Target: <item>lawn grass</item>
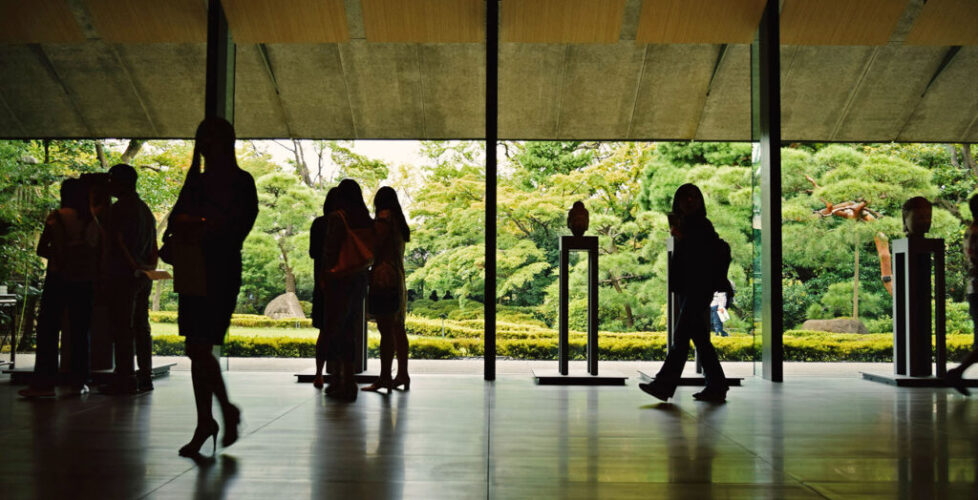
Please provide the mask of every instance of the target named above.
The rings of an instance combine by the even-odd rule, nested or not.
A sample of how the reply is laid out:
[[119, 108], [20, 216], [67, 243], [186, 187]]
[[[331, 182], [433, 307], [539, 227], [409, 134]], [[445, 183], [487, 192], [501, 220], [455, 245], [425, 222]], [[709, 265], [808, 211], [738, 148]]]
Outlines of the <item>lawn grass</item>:
[[[287, 328], [265, 327], [247, 327], [231, 326], [230, 333], [232, 337], [278, 337], [307, 338], [316, 339], [319, 334], [319, 330], [314, 328]], [[153, 322], [151, 325], [152, 336], [174, 335], [178, 335], [178, 325], [174, 323], [161, 323]], [[368, 336], [380, 336], [374, 324], [368, 324]]]

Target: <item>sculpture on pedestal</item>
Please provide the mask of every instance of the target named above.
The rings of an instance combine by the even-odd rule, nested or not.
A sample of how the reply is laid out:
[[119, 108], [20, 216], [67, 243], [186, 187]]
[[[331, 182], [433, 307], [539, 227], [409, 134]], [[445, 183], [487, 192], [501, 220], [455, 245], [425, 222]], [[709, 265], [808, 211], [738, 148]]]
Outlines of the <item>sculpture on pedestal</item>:
[[582, 237], [589, 227], [589, 212], [581, 201], [576, 201], [568, 213], [568, 219], [567, 224], [572, 233], [576, 237]]
[[[937, 377], [944, 377], [946, 370], [944, 245], [943, 239], [924, 237], [930, 229], [932, 218], [932, 204], [924, 197], [912, 197], [901, 207], [906, 238], [893, 241], [893, 268], [894, 282], [893, 305], [895, 374], [915, 377], [927, 377], [931, 375], [932, 353], [936, 363]], [[934, 335], [936, 346], [931, 345], [931, 303], [933, 299], [934, 305]], [[933, 270], [933, 293], [930, 279]]]

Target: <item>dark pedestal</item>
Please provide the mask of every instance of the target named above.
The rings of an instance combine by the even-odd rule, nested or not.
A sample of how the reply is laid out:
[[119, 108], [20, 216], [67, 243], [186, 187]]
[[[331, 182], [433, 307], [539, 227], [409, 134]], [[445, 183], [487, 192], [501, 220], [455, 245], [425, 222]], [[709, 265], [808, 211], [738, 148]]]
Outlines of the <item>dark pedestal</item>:
[[[379, 378], [380, 375], [361, 373], [355, 375], [355, 379], [358, 384], [368, 384], [376, 382]], [[297, 383], [313, 383], [315, 376], [314, 374], [295, 374]], [[331, 379], [332, 375], [328, 374], [324, 374], [324, 382], [329, 383]]]
[[587, 373], [593, 376], [598, 376], [598, 238], [594, 236], [561, 236], [560, 242], [559, 295], [559, 317], [558, 370], [561, 375], [568, 376], [569, 356], [569, 329], [568, 325], [569, 305], [569, 253], [573, 251], [586, 251], [588, 255], [588, 296]]
[[[9, 369], [2, 372], [2, 373], [11, 375], [11, 382], [15, 384], [29, 384], [34, 377], [34, 373], [33, 369]], [[112, 370], [93, 370], [91, 373], [92, 384], [96, 385], [113, 383], [114, 374]], [[161, 365], [154, 365], [151, 372], [152, 379], [168, 376], [172, 367], [177, 363], [170, 363]], [[67, 383], [67, 373], [59, 373], [59, 384]]]
[[[860, 372], [863, 379], [900, 387], [912, 387], [941, 388], [950, 387], [943, 378], [931, 376], [911, 376], [887, 374], [868, 372]], [[961, 382], [967, 387], [978, 387], [978, 379], [965, 379]]]
[[[936, 363], [936, 377], [943, 378], [946, 374], [946, 344], [944, 246], [943, 240], [918, 237], [893, 240], [893, 296], [894, 372], [895, 376], [928, 377], [932, 375], [932, 361]], [[935, 346], [931, 346], [931, 298], [934, 302]], [[933, 295], [931, 289], [931, 272], [933, 268], [934, 282]]]
[[619, 373], [613, 372], [607, 372], [600, 375], [585, 373], [584, 372], [578, 373], [562, 374], [554, 370], [533, 370], [533, 376], [537, 385], [589, 385], [594, 386], [619, 385], [625, 385], [627, 377]]

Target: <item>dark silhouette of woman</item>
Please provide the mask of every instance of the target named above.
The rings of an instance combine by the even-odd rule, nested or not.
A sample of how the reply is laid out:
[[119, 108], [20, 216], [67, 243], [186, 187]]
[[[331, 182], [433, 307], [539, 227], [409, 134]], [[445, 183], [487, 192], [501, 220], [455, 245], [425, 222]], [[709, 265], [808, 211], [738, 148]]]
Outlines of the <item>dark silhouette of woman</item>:
[[[324, 325], [328, 331], [327, 350], [327, 360], [336, 364], [338, 372], [325, 391], [327, 396], [338, 400], [354, 401], [359, 391], [354, 377], [356, 340], [362, 331], [363, 319], [363, 302], [367, 289], [367, 268], [349, 268], [341, 258], [341, 249], [348, 238], [364, 237], [371, 239], [367, 234], [372, 232], [373, 222], [364, 203], [360, 186], [352, 179], [344, 179], [337, 187], [337, 209], [327, 215], [327, 231], [324, 245], [323, 264], [327, 270], [324, 275]], [[367, 246], [372, 247], [372, 241], [366, 241]]]
[[58, 339], [62, 329], [62, 319], [67, 312], [71, 344], [70, 393], [79, 394], [89, 391], [86, 385], [89, 374], [89, 337], [93, 303], [93, 281], [97, 273], [99, 232], [91, 214], [87, 184], [78, 179], [66, 179], [61, 186], [61, 208], [48, 214], [36, 253], [48, 260], [37, 326], [37, 353], [34, 372], [35, 378], [29, 387], [18, 392], [23, 398], [54, 397], [58, 373]]
[[314, 219], [310, 229], [309, 257], [314, 261], [314, 275], [316, 283], [313, 294], [312, 313], [312, 323], [314, 327], [320, 329], [316, 344], [316, 371], [313, 386], [320, 390], [324, 384], [322, 373], [326, 360], [328, 334], [324, 322], [324, 313], [323, 304], [324, 296], [323, 283], [320, 279], [323, 275], [323, 257], [324, 243], [327, 231], [327, 216], [336, 209], [337, 201], [337, 188], [331, 188], [327, 193], [323, 207], [323, 215]]
[[[380, 348], [381, 366], [379, 379], [373, 384], [362, 389], [366, 391], [377, 391], [386, 387], [388, 392], [401, 386], [407, 391], [410, 387], [410, 378], [407, 371], [408, 357], [408, 341], [405, 328], [407, 289], [406, 291], [404, 264], [405, 243], [410, 240], [410, 230], [394, 189], [389, 187], [381, 187], [374, 198], [375, 216], [375, 259], [370, 276], [369, 302], [381, 336]], [[391, 378], [393, 356], [396, 351], [398, 365], [397, 378]]]
[[710, 304], [718, 285], [727, 282], [725, 269], [718, 271], [718, 250], [723, 244], [706, 215], [705, 202], [701, 192], [694, 184], [684, 184], [678, 188], [674, 196], [670, 221], [671, 231], [676, 240], [669, 285], [670, 291], [676, 294], [678, 299], [678, 317], [675, 335], [675, 342], [653, 382], [640, 384], [640, 388], [647, 393], [664, 401], [673, 396], [688, 356], [690, 339], [694, 343], [705, 373], [706, 389], [693, 395], [697, 400], [721, 402], [725, 400], [728, 387], [715, 350], [710, 341], [709, 328]]
[[[213, 354], [213, 346], [223, 344], [241, 285], [241, 248], [258, 214], [257, 192], [252, 176], [238, 167], [235, 157], [235, 135], [232, 125], [224, 119], [209, 116], [199, 126], [196, 133], [194, 158], [186, 180], [168, 222], [168, 231], [198, 242], [203, 258], [204, 293], [181, 293], [179, 298], [178, 323], [180, 335], [186, 337], [186, 352], [191, 361], [191, 371], [198, 420], [193, 439], [179, 450], [181, 456], [196, 456], [208, 438], [213, 438], [214, 448], [219, 427], [212, 414], [212, 398], [216, 398], [221, 407], [224, 421], [223, 447], [229, 446], [237, 440], [241, 413], [229, 400], [218, 361]], [[200, 155], [204, 161], [205, 171], [200, 171]]]

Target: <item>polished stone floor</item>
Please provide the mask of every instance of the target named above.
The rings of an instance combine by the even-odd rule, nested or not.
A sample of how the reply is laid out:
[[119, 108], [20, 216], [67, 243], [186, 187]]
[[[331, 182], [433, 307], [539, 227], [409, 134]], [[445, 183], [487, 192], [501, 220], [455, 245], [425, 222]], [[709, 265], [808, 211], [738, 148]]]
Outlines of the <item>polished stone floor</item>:
[[507, 376], [488, 384], [475, 375], [416, 375], [410, 392], [381, 395], [364, 393], [353, 405], [327, 401], [309, 385], [299, 385], [286, 373], [228, 372], [231, 396], [243, 409], [246, 426], [240, 442], [199, 463], [177, 456], [176, 449], [191, 435], [194, 418], [189, 373], [175, 372], [151, 393], [135, 396], [101, 396], [31, 401], [16, 398], [17, 387], [0, 379], [0, 498], [222, 498], [237, 499], [350, 498], [908, 498], [975, 498], [978, 444], [978, 398], [964, 398], [944, 389], [901, 389], [852, 378], [799, 378], [777, 385], [750, 377], [742, 388], [733, 389], [725, 406], [693, 402], [691, 388], [680, 388], [674, 404], [659, 404], [638, 390], [632, 378], [626, 387], [535, 387], [528, 376]]

